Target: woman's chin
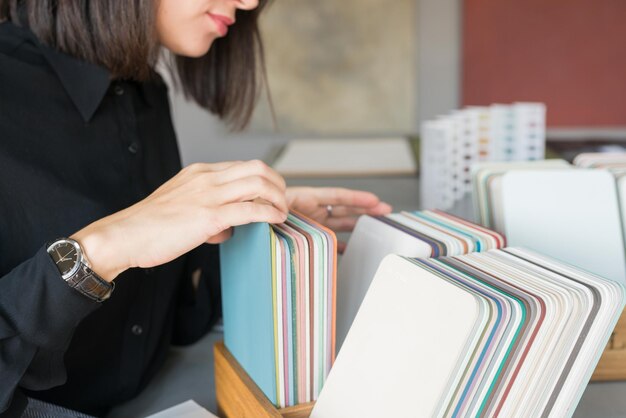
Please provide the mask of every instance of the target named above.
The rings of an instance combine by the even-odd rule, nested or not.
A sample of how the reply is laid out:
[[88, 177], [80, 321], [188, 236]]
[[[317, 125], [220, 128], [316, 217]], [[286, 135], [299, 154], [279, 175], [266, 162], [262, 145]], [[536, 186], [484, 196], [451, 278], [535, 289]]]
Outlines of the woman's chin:
[[207, 40], [203, 40], [202, 42], [188, 43], [184, 45], [180, 45], [171, 48], [166, 46], [171, 52], [177, 55], [192, 58], [199, 58], [207, 54], [213, 44], [214, 38], [212, 37]]

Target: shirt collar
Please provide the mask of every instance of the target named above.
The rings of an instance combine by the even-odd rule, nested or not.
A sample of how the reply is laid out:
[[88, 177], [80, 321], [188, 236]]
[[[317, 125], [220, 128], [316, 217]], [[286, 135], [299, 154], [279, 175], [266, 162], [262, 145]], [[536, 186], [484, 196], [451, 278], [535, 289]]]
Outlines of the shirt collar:
[[9, 22], [0, 23], [0, 36], [14, 38], [16, 47], [23, 42], [29, 42], [37, 47], [60, 81], [68, 95], [85, 121], [90, 121], [103, 99], [109, 87], [111, 80], [111, 74], [107, 70], [100, 66], [80, 60], [42, 44], [30, 30], [15, 25]]

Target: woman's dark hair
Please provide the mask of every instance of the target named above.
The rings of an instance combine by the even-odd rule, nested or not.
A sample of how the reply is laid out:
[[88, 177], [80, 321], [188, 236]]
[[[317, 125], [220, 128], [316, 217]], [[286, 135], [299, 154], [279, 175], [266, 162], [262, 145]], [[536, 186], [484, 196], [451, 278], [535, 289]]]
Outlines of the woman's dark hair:
[[[29, 27], [42, 42], [65, 53], [105, 67], [116, 77], [142, 81], [149, 79], [161, 51], [157, 41], [155, 19], [159, 0], [0, 0], [0, 21], [9, 20], [18, 25]], [[174, 56], [178, 79], [186, 96], [192, 98], [200, 105], [220, 117], [233, 127], [239, 129], [244, 128], [250, 120], [265, 73], [262, 44], [258, 26], [258, 17], [267, 0], [259, 0], [259, 7], [251, 11], [238, 11], [236, 24], [231, 28], [227, 37], [216, 39], [207, 55], [199, 58]]]

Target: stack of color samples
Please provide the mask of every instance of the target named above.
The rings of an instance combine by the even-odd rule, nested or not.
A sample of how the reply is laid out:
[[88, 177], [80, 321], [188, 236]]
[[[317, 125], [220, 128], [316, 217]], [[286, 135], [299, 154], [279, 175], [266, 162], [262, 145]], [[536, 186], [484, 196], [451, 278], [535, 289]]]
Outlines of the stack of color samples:
[[625, 254], [626, 218], [626, 178], [624, 174], [626, 159], [622, 156], [603, 157], [586, 154], [577, 158], [576, 162], [581, 165], [594, 168], [579, 168], [558, 160], [521, 164], [507, 164], [480, 166], [475, 170], [474, 179], [476, 194], [475, 202], [482, 222], [497, 229], [506, 236], [508, 245], [527, 248], [594, 273], [606, 278], [626, 283], [626, 258]]
[[624, 284], [594, 275], [528, 250], [506, 248], [482, 253], [427, 259], [415, 259], [390, 255], [383, 260], [353, 323], [311, 416], [325, 418], [356, 416], [361, 418], [396, 417], [476, 417], [480, 416], [527, 417], [568, 417], [572, 415], [624, 307], [626, 295]]
[[543, 160], [524, 162], [515, 162], [485, 163], [477, 164], [472, 167], [472, 185], [473, 191], [472, 195], [474, 206], [475, 217], [478, 223], [486, 227], [505, 234], [504, 215], [502, 205], [502, 184], [503, 178], [508, 172], [519, 171], [550, 170], [557, 169], [564, 170], [571, 169], [571, 165], [564, 160], [556, 159], [550, 160]]
[[225, 345], [263, 392], [279, 408], [316, 400], [334, 361], [335, 345], [336, 239], [333, 232], [298, 214], [290, 214], [286, 223], [278, 225], [259, 223], [235, 228], [233, 237], [220, 247], [222, 295]]
[[411, 213], [404, 212], [376, 218], [365, 216], [360, 216], [339, 266], [338, 300], [337, 311], [337, 347], [340, 348], [380, 263], [387, 254], [396, 254], [409, 257], [424, 258], [458, 255], [490, 250], [505, 247], [505, 237], [488, 229], [440, 211], [420, 211]]
[[626, 168], [626, 152], [609, 152], [605, 153], [582, 153], [576, 156], [572, 163], [575, 165], [584, 168], [596, 168], [607, 169], [618, 174], [622, 174]]

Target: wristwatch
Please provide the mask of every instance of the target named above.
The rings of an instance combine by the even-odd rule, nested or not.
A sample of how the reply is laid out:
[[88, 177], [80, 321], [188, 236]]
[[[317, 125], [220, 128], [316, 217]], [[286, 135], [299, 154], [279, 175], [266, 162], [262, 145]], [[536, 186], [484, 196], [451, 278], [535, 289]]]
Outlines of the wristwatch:
[[79, 243], [71, 238], [60, 238], [48, 245], [47, 251], [55, 263], [63, 278], [69, 286], [77, 290], [86, 296], [96, 301], [101, 302], [109, 298], [114, 289], [115, 285], [104, 280], [91, 270], [90, 265]]

